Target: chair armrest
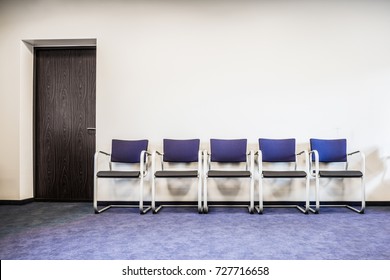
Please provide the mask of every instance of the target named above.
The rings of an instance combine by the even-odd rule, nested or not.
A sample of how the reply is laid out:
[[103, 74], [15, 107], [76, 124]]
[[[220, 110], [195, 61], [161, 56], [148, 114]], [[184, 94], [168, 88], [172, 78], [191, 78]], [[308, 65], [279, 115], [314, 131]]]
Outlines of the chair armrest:
[[307, 150], [303, 150], [298, 153], [295, 155], [299, 156], [303, 155], [305, 159], [305, 170], [308, 175], [310, 171], [309, 155], [309, 152]]
[[202, 174], [203, 166], [203, 152], [204, 151], [200, 150], [198, 152], [198, 176], [202, 176], [199, 174]]
[[[309, 173], [318, 177], [319, 173], [319, 155], [317, 150], [312, 150], [308, 152], [308, 156], [309, 166]], [[315, 166], [314, 171], [312, 164], [309, 164], [313, 162], [312, 161], [311, 158], [312, 158], [312, 154], [314, 154], [314, 164]]]
[[151, 156], [153, 154], [145, 150], [142, 150], [140, 156], [140, 162], [141, 162], [143, 158], [145, 162], [146, 160], [147, 162], [147, 158]]
[[142, 150], [140, 156], [140, 168], [141, 176], [146, 176], [148, 169], [148, 159], [151, 155], [152, 154], [145, 150]]
[[203, 159], [203, 174], [205, 175], [210, 168], [210, 164], [208, 158], [209, 160], [210, 152], [209, 154], [208, 150], [204, 150], [202, 151]]
[[[156, 158], [157, 156], [162, 157], [164, 154], [165, 153], [155, 150], [154, 151], [153, 150], [151, 154], [152, 160], [152, 169], [153, 177], [156, 170]], [[161, 159], [161, 170], [165, 169], [163, 167], [163, 162]]]
[[[94, 157], [94, 174], [96, 175], [98, 171], [98, 159], [100, 154], [107, 156], [111, 156], [112, 155], [103, 151], [96, 151]], [[111, 166], [110, 164], [110, 168], [111, 170]]]
[[111, 154], [103, 151], [97, 151], [98, 154], [102, 154], [107, 156], [111, 156]]
[[257, 156], [258, 168], [259, 174], [262, 174], [263, 164], [262, 156], [262, 152], [263, 151], [259, 150], [255, 153]]
[[247, 155], [246, 160], [246, 170], [249, 170], [253, 175], [254, 159], [254, 152], [253, 150], [249, 150], [246, 155]]
[[347, 154], [347, 156], [350, 156], [359, 154], [361, 159], [361, 171], [363, 174], [364, 176], [365, 172], [365, 154], [361, 151], [358, 150]]
[[251, 173], [253, 177], [254, 175], [254, 167], [255, 165], [254, 160], [255, 154], [253, 150], [250, 150], [248, 154], [249, 154], [250, 159], [249, 166], [249, 170]]
[[360, 153], [362, 152], [358, 150], [347, 154], [347, 156], [349, 156], [359, 153]]

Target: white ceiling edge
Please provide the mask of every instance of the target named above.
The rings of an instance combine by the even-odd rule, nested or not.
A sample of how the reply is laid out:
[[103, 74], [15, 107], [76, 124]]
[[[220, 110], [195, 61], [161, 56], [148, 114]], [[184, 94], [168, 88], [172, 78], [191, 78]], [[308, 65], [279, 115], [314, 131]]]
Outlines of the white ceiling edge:
[[97, 39], [89, 38], [85, 38], [81, 39], [34, 39], [22, 40], [22, 41], [35, 47], [61, 47], [88, 46], [97, 46]]

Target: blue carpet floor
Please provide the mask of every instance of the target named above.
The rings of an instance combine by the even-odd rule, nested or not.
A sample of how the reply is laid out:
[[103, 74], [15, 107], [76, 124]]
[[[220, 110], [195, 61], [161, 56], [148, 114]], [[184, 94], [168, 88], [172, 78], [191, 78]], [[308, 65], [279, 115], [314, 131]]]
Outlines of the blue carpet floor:
[[136, 209], [115, 208], [98, 215], [94, 214], [91, 203], [57, 203], [36, 202], [19, 206], [4, 205], [0, 206], [0, 259], [5, 260], [170, 260], [307, 260], [390, 260], [390, 207], [368, 207], [364, 215], [357, 214], [345, 208], [322, 208], [320, 214], [305, 215], [294, 209], [266, 208], [264, 215], [248, 214], [244, 208], [211, 208], [209, 214], [198, 214], [194, 208], [165, 208], [155, 215], [149, 213], [140, 216]]

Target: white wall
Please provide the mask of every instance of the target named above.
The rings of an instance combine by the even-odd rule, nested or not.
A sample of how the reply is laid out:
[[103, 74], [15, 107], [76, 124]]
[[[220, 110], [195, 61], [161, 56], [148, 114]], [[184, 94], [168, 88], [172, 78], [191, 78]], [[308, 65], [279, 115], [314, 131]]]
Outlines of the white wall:
[[[109, 151], [111, 138], [146, 138], [151, 141], [151, 150], [161, 147], [162, 138], [201, 138], [203, 148], [208, 148], [209, 138], [248, 138], [251, 148], [256, 148], [258, 137], [296, 137], [300, 148], [305, 148], [310, 137], [336, 138], [347, 137], [350, 150], [361, 149], [367, 154], [367, 200], [390, 201], [390, 172], [386, 172], [390, 162], [390, 133], [388, 122], [390, 63], [390, 2], [374, 0], [346, 1], [311, 1], [307, 0], [275, 1], [181, 1], [177, 0], [153, 1], [56, 0], [16, 1], [0, 1], [0, 128], [1, 132], [0, 153], [0, 199], [24, 199], [32, 196], [32, 171], [31, 142], [26, 140], [30, 112], [26, 111], [32, 99], [27, 95], [33, 91], [28, 72], [31, 68], [31, 57], [21, 40], [97, 38], [97, 149]], [[324, 200], [359, 199], [358, 188], [352, 197], [340, 191], [340, 183], [336, 182], [321, 193]], [[271, 200], [295, 200], [301, 194], [283, 186], [274, 192], [267, 192], [265, 198]], [[248, 196], [243, 184], [237, 193], [228, 196], [221, 186], [210, 193], [211, 199], [220, 200], [228, 199], [243, 200]], [[100, 198], [106, 200], [118, 198], [129, 193], [121, 185], [119, 190], [103, 189]], [[180, 198], [162, 189], [159, 194], [161, 199], [176, 200]], [[184, 200], [196, 200], [196, 191], [190, 191]]]

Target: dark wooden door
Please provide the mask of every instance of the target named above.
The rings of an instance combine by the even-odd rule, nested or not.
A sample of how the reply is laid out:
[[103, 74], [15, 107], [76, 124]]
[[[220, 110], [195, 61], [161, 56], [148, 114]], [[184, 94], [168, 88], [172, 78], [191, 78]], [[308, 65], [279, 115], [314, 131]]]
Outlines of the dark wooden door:
[[96, 80], [96, 48], [72, 49], [55, 49], [36, 48], [35, 53], [35, 171], [35, 198], [41, 200], [68, 201], [91, 201], [93, 196], [93, 156], [95, 149], [95, 131], [87, 128], [95, 128]]

